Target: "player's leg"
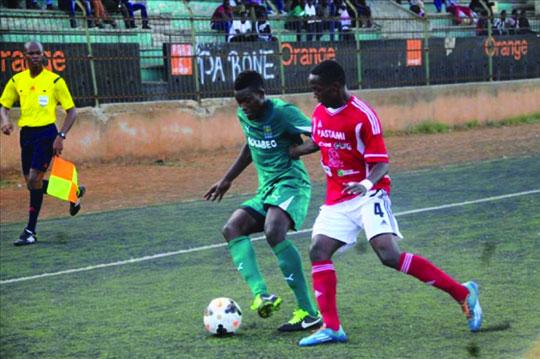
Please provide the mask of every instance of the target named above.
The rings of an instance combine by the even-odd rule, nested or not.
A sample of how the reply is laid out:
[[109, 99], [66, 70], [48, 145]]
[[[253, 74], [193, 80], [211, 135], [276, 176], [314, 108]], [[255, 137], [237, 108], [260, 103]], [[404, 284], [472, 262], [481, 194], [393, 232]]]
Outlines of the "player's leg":
[[[367, 205], [362, 208], [361, 214], [366, 236], [375, 252], [383, 264], [414, 277], [427, 284], [432, 285], [446, 292], [454, 298], [462, 307], [469, 320], [470, 330], [477, 330], [481, 323], [481, 309], [478, 302], [477, 288], [475, 283], [463, 285], [425, 258], [419, 255], [401, 251], [397, 242], [398, 238], [402, 237], [395, 219], [391, 211], [391, 203], [385, 192], [381, 191]], [[469, 287], [475, 287], [470, 291]]]
[[266, 284], [260, 272], [256, 258], [256, 255], [249, 237], [250, 234], [262, 231], [264, 217], [257, 218], [244, 208], [240, 208], [235, 211], [228, 220], [222, 229], [222, 233], [228, 244], [228, 248], [235, 266], [249, 287], [254, 297], [267, 293], [267, 289]]
[[311, 335], [304, 338], [299, 341], [299, 346], [311, 346], [323, 344], [346, 342], [348, 339], [341, 325], [339, 318], [336, 301], [337, 277], [334, 265], [331, 259], [333, 254], [340, 248], [346, 244], [323, 234], [314, 234], [310, 250], [310, 257], [312, 264], [312, 272], [313, 286], [320, 311], [323, 317], [324, 327]]
[[310, 291], [305, 277], [300, 253], [294, 243], [286, 238], [287, 231], [292, 228], [296, 227], [288, 212], [276, 206], [270, 206], [267, 210], [267, 214], [265, 222], [264, 230], [266, 238], [278, 260], [278, 264], [288, 285], [295, 295], [298, 307], [295, 311], [291, 320], [277, 329], [280, 331], [296, 331], [317, 328], [323, 323], [320, 317], [316, 306], [310, 295]]
[[348, 339], [340, 323], [336, 301], [337, 277], [332, 257], [337, 250], [342, 251], [354, 245], [358, 234], [361, 228], [352, 219], [351, 213], [359, 211], [357, 201], [352, 200], [331, 206], [322, 206], [313, 228], [312, 235], [312, 242], [310, 248], [310, 258], [312, 265], [312, 277], [315, 294], [324, 323], [324, 327], [320, 330], [309, 336], [300, 340], [299, 346], [310, 346], [329, 343], [346, 342]]

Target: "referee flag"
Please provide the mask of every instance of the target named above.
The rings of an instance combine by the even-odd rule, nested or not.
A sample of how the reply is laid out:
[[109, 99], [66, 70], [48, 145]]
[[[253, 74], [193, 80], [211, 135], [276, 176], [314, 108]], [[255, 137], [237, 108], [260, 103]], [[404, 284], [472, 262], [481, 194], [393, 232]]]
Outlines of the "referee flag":
[[57, 198], [75, 203], [77, 199], [78, 184], [77, 179], [77, 171], [75, 165], [71, 162], [63, 159], [57, 156], [54, 160], [52, 167], [51, 174], [49, 178], [47, 190], [47, 194]]

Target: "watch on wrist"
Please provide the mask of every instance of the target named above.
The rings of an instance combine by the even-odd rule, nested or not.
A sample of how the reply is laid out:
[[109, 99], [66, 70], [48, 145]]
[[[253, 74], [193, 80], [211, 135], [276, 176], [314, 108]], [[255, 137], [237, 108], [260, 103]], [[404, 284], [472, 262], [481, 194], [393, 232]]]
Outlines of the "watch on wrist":
[[62, 138], [62, 139], [66, 139], [66, 134], [63, 132], [58, 132], [58, 136]]

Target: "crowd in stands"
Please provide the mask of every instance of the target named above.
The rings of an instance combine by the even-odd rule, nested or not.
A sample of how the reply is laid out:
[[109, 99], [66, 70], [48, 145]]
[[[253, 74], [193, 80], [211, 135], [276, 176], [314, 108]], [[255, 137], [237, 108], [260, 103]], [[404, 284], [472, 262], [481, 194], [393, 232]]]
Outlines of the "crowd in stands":
[[[461, 5], [458, 0], [434, 0], [434, 5], [438, 13], [441, 13], [444, 5], [446, 12], [452, 15], [454, 24], [458, 25], [463, 24], [472, 25], [476, 24], [476, 29], [477, 35], [483, 36], [488, 34], [488, 25], [491, 18], [493, 29], [493, 34], [500, 35], [520, 34], [531, 33], [530, 25], [526, 14], [526, 10], [513, 9], [509, 18], [506, 10], [501, 11], [498, 18], [494, 17], [493, 7], [495, 6], [495, 2], [484, 1], [485, 7], [482, 5], [481, 0], [471, 0], [468, 6]], [[425, 16], [426, 12], [423, 0], [408, 0], [409, 5], [409, 9], [420, 16]], [[395, 0], [397, 3], [401, 4], [403, 0]]]
[[[371, 28], [373, 24], [370, 7], [365, 0], [274, 0], [224, 0], [213, 12], [210, 24], [212, 30], [223, 33], [228, 42], [264, 41], [276, 41], [268, 17], [277, 16], [284, 24], [285, 29], [296, 33], [297, 41], [318, 41], [326, 34], [330, 40], [350, 41], [354, 39], [353, 28]], [[496, 17], [493, 10], [495, 3], [488, 0], [473, 0], [466, 6], [457, 0], [434, 0], [435, 11], [439, 13], [444, 10], [452, 16], [454, 24], [476, 25], [476, 34], [486, 36], [490, 20], [494, 34], [501, 35], [532, 33], [525, 10], [513, 9], [509, 17], [505, 9]], [[87, 27], [105, 28], [107, 24], [114, 29], [118, 27], [112, 15], [121, 14], [126, 29], [136, 28], [136, 13], [140, 13], [142, 29], [150, 29], [146, 4], [145, 0], [79, 0], [87, 15]], [[41, 9], [54, 10], [56, 1], [59, 9], [69, 13], [71, 27], [77, 28], [76, 13], [78, 7], [75, 0], [7, 0], [8, 7], [18, 8], [23, 2], [27, 9]], [[426, 16], [424, 0], [407, 0], [410, 10], [420, 16]], [[406, 0], [393, 0], [400, 4]]]
[[[87, 23], [88, 27], [92, 27], [105, 28], [107, 24], [113, 28], [117, 28], [116, 22], [111, 15], [118, 13], [122, 16], [124, 23], [126, 29], [136, 28], [135, 12], [140, 12], [141, 20], [141, 27], [144, 29], [150, 29], [147, 10], [145, 2], [137, 0], [79, 0], [79, 2], [84, 8], [87, 18]], [[58, 9], [67, 12], [70, 16], [70, 26], [75, 29], [78, 25], [76, 19], [76, 13], [79, 9], [75, 0], [57, 0]], [[53, 0], [24, 0], [25, 9], [40, 10], [43, 5], [46, 10], [56, 10]], [[7, 8], [17, 8], [21, 7], [20, 0], [10, 0], [6, 2]]]
[[324, 34], [328, 34], [330, 41], [334, 41], [336, 37], [345, 41], [353, 39], [352, 30], [354, 26], [367, 28], [372, 27], [371, 10], [364, 0], [353, 0], [348, 3], [343, 0], [303, 0], [273, 1], [277, 11], [268, 3], [263, 0], [223, 0], [223, 3], [216, 8], [212, 16], [210, 25], [213, 30], [226, 34], [227, 41], [231, 42], [256, 41], [275, 41], [269, 21], [267, 16], [278, 16], [285, 21], [284, 28], [295, 32], [298, 41], [304, 41], [320, 40]]

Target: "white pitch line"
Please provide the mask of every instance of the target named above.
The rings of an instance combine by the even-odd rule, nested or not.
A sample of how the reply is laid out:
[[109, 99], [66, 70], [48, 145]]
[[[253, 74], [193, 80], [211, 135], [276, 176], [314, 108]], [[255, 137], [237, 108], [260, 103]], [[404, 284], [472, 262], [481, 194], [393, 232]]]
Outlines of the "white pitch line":
[[[226, 246], [226, 242], [217, 244], [203, 246], [158, 254], [109, 263], [105, 263], [101, 264], [78, 268], [30, 276], [9, 279], [0, 281], [0, 285], [20, 282], [42, 278], [74, 273], [89, 271], [97, 269], [120, 266], [127, 264], [142, 262], [161, 258], [202, 251]], [[540, 189], [532, 190], [514, 193], [461, 202], [406, 211], [394, 214], [397, 216], [401, 216], [456, 207], [488, 202], [532, 194], [540, 193]], [[308, 228], [296, 232], [288, 233], [289, 236], [310, 232], [313, 228]], [[265, 236], [259, 236], [252, 239], [252, 241], [264, 240]]]

